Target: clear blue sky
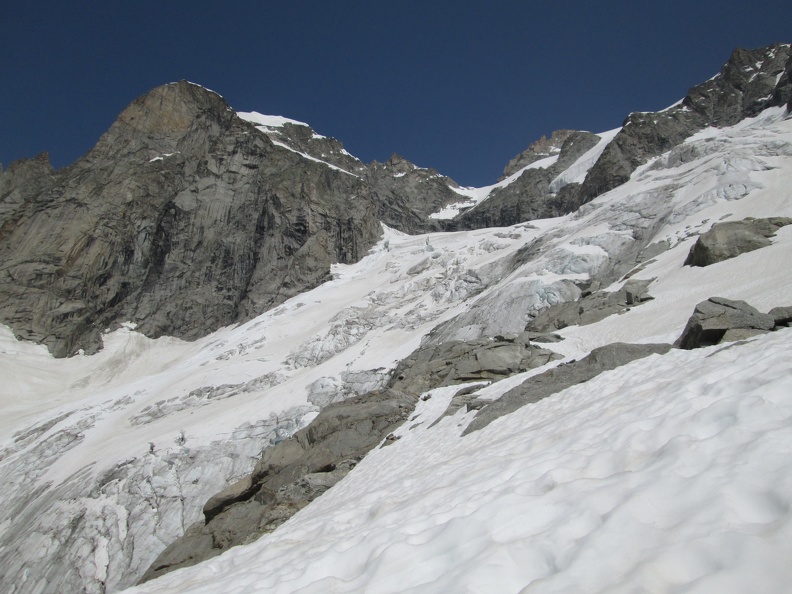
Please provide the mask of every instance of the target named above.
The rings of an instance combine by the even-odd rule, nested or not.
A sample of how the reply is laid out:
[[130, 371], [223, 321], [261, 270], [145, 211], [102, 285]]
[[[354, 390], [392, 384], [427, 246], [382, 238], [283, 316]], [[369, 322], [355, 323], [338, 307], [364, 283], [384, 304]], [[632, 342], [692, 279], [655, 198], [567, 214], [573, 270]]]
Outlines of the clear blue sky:
[[421, 166], [434, 167], [466, 186], [493, 183], [509, 159], [542, 135], [563, 127], [599, 132], [619, 126], [629, 112], [661, 109], [681, 98], [689, 87], [715, 75], [734, 47], [758, 47], [778, 41], [792, 42], [788, 0], [745, 3], [714, 1], [613, 2], [569, 1], [313, 1], [205, 2], [201, 1], [69, 2], [6, 2], [0, 11], [0, 164], [48, 150], [55, 167], [67, 165], [88, 151], [130, 101], [156, 86], [184, 78], [218, 91], [236, 110], [282, 115], [309, 123], [319, 133], [339, 138], [350, 152], [365, 161], [386, 160], [394, 151]]

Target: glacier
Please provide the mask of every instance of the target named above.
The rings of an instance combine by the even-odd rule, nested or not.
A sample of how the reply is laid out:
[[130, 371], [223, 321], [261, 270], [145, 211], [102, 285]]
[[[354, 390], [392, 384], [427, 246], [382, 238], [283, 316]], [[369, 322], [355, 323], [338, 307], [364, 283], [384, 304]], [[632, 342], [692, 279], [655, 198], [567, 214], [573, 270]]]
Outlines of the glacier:
[[[674, 342], [696, 304], [712, 295], [744, 300], [763, 311], [792, 303], [792, 228], [782, 228], [769, 247], [699, 270], [682, 265], [697, 235], [719, 220], [792, 215], [792, 117], [782, 106], [728, 128], [707, 128], [635, 170], [628, 181], [565, 216], [506, 227], [410, 236], [385, 227], [381, 241], [359, 263], [333, 266], [333, 279], [243, 324], [227, 327], [190, 343], [166, 336], [152, 341], [128, 325], [104, 335], [102, 352], [54, 360], [43, 346], [16, 341], [9, 329], [0, 330], [0, 441], [0, 577], [8, 592], [113, 591], [131, 587], [163, 548], [201, 518], [201, 507], [209, 497], [251, 470], [262, 450], [307, 425], [328, 401], [328, 393], [363, 394], [423, 343], [517, 333], [544, 307], [581, 296], [580, 281], [602, 278], [601, 289], [616, 291], [628, 277], [649, 280], [652, 300], [596, 323], [559, 329], [563, 341], [547, 345], [570, 361], [611, 342]], [[634, 362], [514, 412], [469, 435], [461, 435], [475, 413], [464, 411], [441, 418], [457, 388], [439, 388], [425, 394], [394, 442], [369, 454], [345, 479], [269, 535], [203, 563], [129, 589], [133, 592], [283, 592], [592, 591], [781, 592], [792, 580], [792, 512], [792, 334], [786, 329], [732, 345], [669, 353]], [[493, 400], [542, 368], [476, 388], [476, 394]], [[593, 161], [586, 156], [557, 182], [575, 181]], [[649, 247], [662, 242], [668, 248], [655, 254]]]

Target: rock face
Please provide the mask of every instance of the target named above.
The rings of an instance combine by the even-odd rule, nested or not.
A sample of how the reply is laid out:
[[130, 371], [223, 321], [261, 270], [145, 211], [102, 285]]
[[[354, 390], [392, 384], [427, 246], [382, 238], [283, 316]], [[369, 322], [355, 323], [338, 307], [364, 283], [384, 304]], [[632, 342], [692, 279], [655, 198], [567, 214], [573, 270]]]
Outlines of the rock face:
[[[486, 200], [457, 216], [451, 225], [457, 229], [471, 229], [495, 226], [505, 226], [535, 219], [558, 216], [575, 210], [580, 204], [577, 200], [576, 184], [569, 184], [556, 193], [551, 185], [556, 177], [599, 141], [599, 136], [586, 132], [561, 131], [553, 134], [550, 141], [541, 141], [514, 159], [503, 173], [510, 171], [519, 164], [525, 167], [548, 155], [541, 153], [545, 149], [550, 156], [557, 156], [557, 161], [544, 167], [538, 166], [526, 169], [519, 177], [507, 186], [493, 190]], [[560, 142], [558, 149], [550, 148], [554, 146]]]
[[775, 218], [755, 219], [750, 218], [740, 221], [718, 223], [698, 238], [685, 261], [685, 265], [703, 267], [736, 257], [741, 254], [759, 249], [771, 245], [770, 239], [781, 227], [792, 224], [792, 219], [783, 217], [773, 217]]
[[170, 335], [192, 340], [227, 324], [248, 319], [329, 278], [330, 264], [356, 262], [381, 235], [380, 220], [411, 231], [422, 217], [411, 210], [423, 197], [417, 193], [404, 204], [391, 200], [409, 180], [379, 175], [368, 175], [378, 183], [367, 183], [365, 166], [343, 151], [339, 141], [318, 137], [306, 126], [287, 124], [278, 128], [258, 126], [239, 117], [218, 94], [184, 81], [160, 87], [133, 102], [87, 155], [68, 168], [54, 173], [45, 156], [11, 165], [0, 177], [0, 321], [11, 326], [19, 337], [45, 343], [57, 357], [69, 355], [81, 348], [91, 353], [101, 346], [100, 333], [115, 322], [131, 320], [148, 336]]
[[366, 181], [370, 186], [378, 206], [377, 217], [388, 225], [412, 233], [420, 233], [444, 230], [446, 223], [430, 219], [429, 215], [458, 200], [459, 196], [450, 188], [459, 186], [454, 181], [431, 168], [421, 168], [394, 154], [386, 163], [373, 162], [367, 169]]
[[681, 103], [660, 112], [650, 113], [635, 112], [625, 120], [622, 128], [589, 172], [580, 190], [580, 202], [584, 203], [626, 182], [635, 169], [650, 159], [668, 150], [696, 132], [707, 126], [731, 126], [745, 118], [754, 116], [769, 107], [784, 105], [792, 99], [792, 53], [788, 44], [778, 44], [755, 50], [736, 49], [718, 75], [706, 82], [692, 88]]
[[662, 354], [670, 350], [671, 344], [636, 344], [614, 343], [593, 350], [588, 356], [579, 361], [572, 361], [530, 378], [498, 399], [481, 407], [477, 415], [465, 430], [465, 434], [485, 427], [494, 420], [527, 404], [536, 402], [569, 387], [589, 380], [603, 372], [617, 368], [637, 359], [656, 354]]
[[690, 349], [743, 339], [773, 330], [776, 326], [786, 324], [786, 308], [778, 308], [774, 311], [779, 320], [778, 325], [775, 316], [761, 313], [745, 302], [718, 297], [713, 297], [697, 305], [682, 334], [674, 346], [684, 349]]
[[499, 181], [502, 181], [527, 166], [539, 160], [554, 156], [558, 156], [565, 142], [571, 135], [577, 133], [573, 130], [557, 130], [552, 133], [550, 138], [543, 136], [537, 141], [532, 144], [524, 151], [512, 159], [504, 169]]

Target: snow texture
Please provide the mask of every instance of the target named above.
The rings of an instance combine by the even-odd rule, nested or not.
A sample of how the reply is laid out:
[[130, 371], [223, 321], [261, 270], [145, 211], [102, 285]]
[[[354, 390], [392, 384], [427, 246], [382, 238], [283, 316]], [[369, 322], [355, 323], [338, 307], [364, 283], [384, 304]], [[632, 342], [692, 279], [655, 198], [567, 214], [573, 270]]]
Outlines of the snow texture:
[[[381, 385], [390, 370], [424, 341], [518, 332], [543, 307], [580, 296], [579, 281], [610, 274], [617, 289], [624, 273], [651, 280], [652, 301], [592, 325], [561, 329], [562, 342], [544, 345], [572, 359], [610, 342], [673, 342], [697, 303], [714, 295], [745, 300], [762, 311], [792, 303], [792, 227], [781, 228], [770, 246], [703, 269], [682, 266], [695, 237], [720, 220], [792, 215], [792, 121], [782, 109], [771, 109], [732, 128], [705, 130], [635, 171], [630, 181], [566, 216], [507, 228], [408, 236], [386, 228], [381, 242], [358, 264], [333, 266], [333, 279], [246, 323], [189, 343], [170, 338], [147, 339], [128, 325], [104, 336], [104, 349], [96, 355], [54, 360], [42, 346], [16, 341], [8, 329], [0, 329], [0, 407], [0, 581], [8, 592], [117, 591], [133, 584], [164, 547], [200, 517], [205, 499], [252, 470], [260, 451], [309, 423], [321, 405]], [[482, 592], [785, 591], [792, 580], [792, 423], [792, 330], [783, 330], [744, 343], [643, 359], [519, 410], [464, 438], [459, 436], [471, 418], [462, 411], [429, 427], [444, 411], [455, 389], [434, 390], [399, 431], [403, 438], [369, 455], [340, 483], [262, 540], [131, 590], [137, 592]], [[523, 374], [478, 390], [483, 397], [496, 398], [527, 376]], [[646, 245], [665, 240], [671, 248], [646, 261], [638, 255]]]

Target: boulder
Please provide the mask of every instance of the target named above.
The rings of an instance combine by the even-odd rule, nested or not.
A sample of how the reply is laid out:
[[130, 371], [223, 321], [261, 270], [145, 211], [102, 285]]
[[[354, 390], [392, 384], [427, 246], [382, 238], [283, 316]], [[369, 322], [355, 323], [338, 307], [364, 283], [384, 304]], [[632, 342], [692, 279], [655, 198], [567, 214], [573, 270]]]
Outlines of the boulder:
[[704, 267], [771, 245], [770, 238], [783, 226], [792, 224], [792, 219], [783, 217], [774, 217], [759, 219], [750, 218], [740, 221], [733, 221], [715, 224], [710, 230], [700, 236], [692, 247], [684, 265]]
[[[743, 338], [772, 330], [776, 326], [774, 316], [762, 313], [743, 301], [737, 301], [719, 297], [713, 297], [698, 304], [689, 320], [679, 339], [675, 342], [674, 346], [685, 349], [690, 349], [713, 345], [728, 340], [733, 340]], [[754, 332], [736, 334], [736, 330], [744, 331], [749, 330]]]

